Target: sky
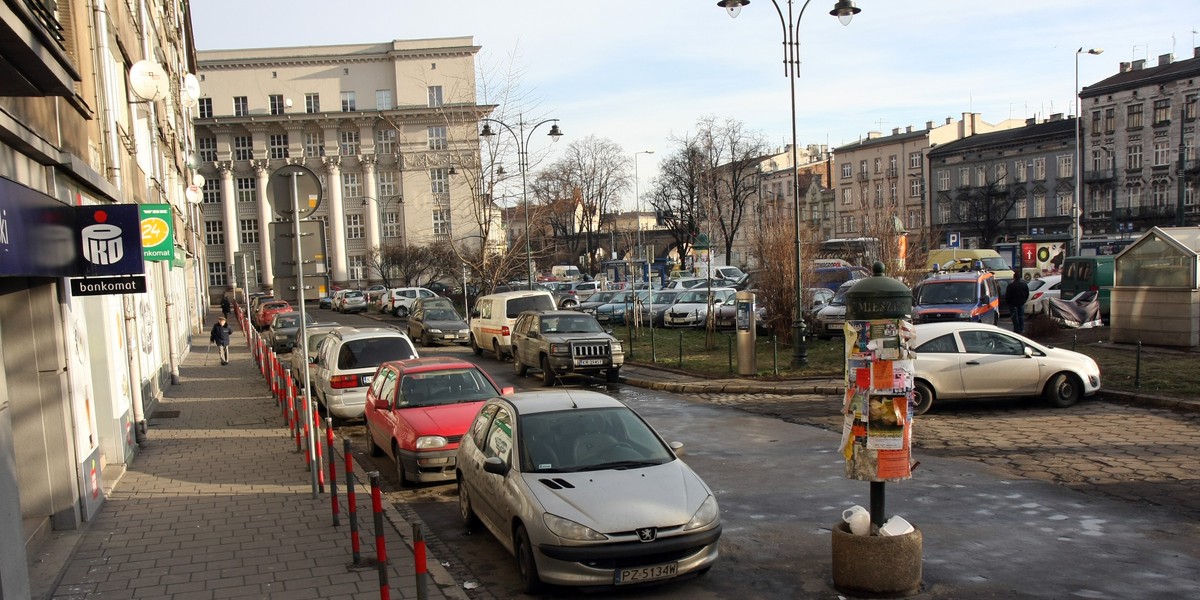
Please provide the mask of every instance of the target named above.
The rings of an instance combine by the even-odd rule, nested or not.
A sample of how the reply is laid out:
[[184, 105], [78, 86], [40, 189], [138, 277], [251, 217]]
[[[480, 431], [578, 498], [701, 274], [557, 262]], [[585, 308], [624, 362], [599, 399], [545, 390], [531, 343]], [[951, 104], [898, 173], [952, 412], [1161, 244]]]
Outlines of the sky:
[[[192, 0], [196, 49], [206, 50], [386, 42], [390, 40], [469, 36], [481, 47], [476, 66], [515, 81], [538, 119], [558, 118], [566, 141], [594, 136], [615, 142], [636, 161], [640, 190], [645, 192], [662, 156], [678, 146], [672, 140], [695, 134], [700, 118], [735, 119], [779, 150], [791, 141], [789, 81], [783, 68], [784, 23], [769, 0], [754, 0], [733, 20], [712, 0], [357, 0], [333, 3], [323, 0]], [[828, 14], [835, 0], [811, 0], [798, 26], [802, 65], [796, 81], [796, 122], [798, 145], [825, 144], [832, 148], [864, 138], [870, 131], [915, 130], [975, 111], [987, 122], [1075, 113], [1075, 75], [1081, 88], [1118, 73], [1119, 63], [1142, 59], [1153, 67], [1161, 54], [1173, 53], [1176, 60], [1191, 58], [1200, 38], [1200, 0], [1160, 0], [1154, 4], [1121, 0], [857, 0], [860, 12], [847, 27]], [[1101, 55], [1077, 54], [1078, 49], [1101, 48]], [[795, 1], [794, 16], [805, 2]]]

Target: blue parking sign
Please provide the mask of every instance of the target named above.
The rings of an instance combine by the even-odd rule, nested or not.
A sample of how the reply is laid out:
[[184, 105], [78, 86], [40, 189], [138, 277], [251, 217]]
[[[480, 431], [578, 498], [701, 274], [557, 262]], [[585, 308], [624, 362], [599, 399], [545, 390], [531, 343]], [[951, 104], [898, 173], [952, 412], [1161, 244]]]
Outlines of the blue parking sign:
[[948, 232], [947, 248], [959, 248], [961, 244], [961, 238], [959, 232]]

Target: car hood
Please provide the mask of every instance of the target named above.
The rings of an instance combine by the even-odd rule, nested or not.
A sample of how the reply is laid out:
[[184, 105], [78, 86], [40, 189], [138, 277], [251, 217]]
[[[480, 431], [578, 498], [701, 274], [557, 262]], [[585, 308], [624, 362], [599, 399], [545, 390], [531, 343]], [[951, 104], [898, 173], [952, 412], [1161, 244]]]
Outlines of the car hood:
[[437, 329], [460, 330], [467, 329], [468, 325], [463, 320], [428, 320], [424, 322], [427, 327]]
[[460, 436], [466, 432], [471, 422], [479, 411], [484, 401], [473, 401], [450, 404], [418, 407], [402, 408], [397, 411], [397, 416], [407, 422], [418, 436], [425, 435]]
[[688, 522], [710, 492], [697, 475], [681, 460], [676, 459], [666, 464], [637, 469], [592, 471], [573, 473], [522, 473], [525, 483], [545, 511], [589, 527], [603, 533], [622, 532], [649, 526], [659, 527], [682, 526]]
[[589, 333], [558, 333], [542, 334], [542, 338], [551, 343], [565, 343], [575, 341], [605, 342], [615, 340], [611, 335], [597, 332]]

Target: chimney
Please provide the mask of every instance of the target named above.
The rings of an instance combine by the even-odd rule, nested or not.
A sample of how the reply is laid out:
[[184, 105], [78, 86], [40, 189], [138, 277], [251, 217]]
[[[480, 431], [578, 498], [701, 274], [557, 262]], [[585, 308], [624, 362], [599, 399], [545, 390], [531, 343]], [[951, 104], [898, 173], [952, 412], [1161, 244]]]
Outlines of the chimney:
[[1173, 61], [1173, 54], [1171, 53], [1160, 55], [1158, 59], [1158, 66], [1165, 66], [1171, 64]]
[[1131, 70], [1135, 71], [1143, 69], [1145, 65], [1146, 61], [1145, 59], [1139, 59], [1132, 62]]
[[928, 130], [932, 130], [933, 128], [933, 121], [927, 121], [926, 124], [926, 129]]
[[1127, 62], [1121, 62], [1119, 65], [1119, 73], [1128, 73], [1131, 69], [1131, 63]]
[[911, 125], [907, 125], [905, 131], [907, 133], [912, 133], [913, 129], [913, 126]]
[[1049, 121], [1052, 122], [1059, 121], [1063, 120], [1063, 113], [1055, 113], [1050, 115], [1050, 117]]
[[1025, 122], [1026, 126], [1030, 126], [1038, 124], [1037, 123], [1037, 118], [1035, 117], [1030, 117], [1025, 120]]
[[945, 124], [948, 125], [953, 123], [953, 121], [952, 117], [949, 117], [949, 116], [945, 118]]
[[1195, 47], [1193, 53], [1193, 58], [1200, 58], [1200, 47]]
[[892, 129], [892, 136], [899, 135], [900, 131], [900, 128], [898, 127]]
[[881, 137], [881, 133], [877, 131], [869, 131], [867, 134], [867, 138], [868, 140], [877, 139]]

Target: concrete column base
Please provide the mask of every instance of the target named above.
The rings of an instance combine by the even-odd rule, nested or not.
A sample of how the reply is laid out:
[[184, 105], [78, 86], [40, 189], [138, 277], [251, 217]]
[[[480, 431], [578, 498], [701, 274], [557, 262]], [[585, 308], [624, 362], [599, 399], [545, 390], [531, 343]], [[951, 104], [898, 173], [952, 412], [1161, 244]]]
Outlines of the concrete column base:
[[832, 574], [834, 586], [839, 592], [861, 597], [889, 598], [910, 596], [919, 592], [922, 578], [923, 539], [921, 531], [914, 526], [914, 532], [899, 536], [857, 536], [851, 533], [847, 523], [841, 521], [833, 528], [832, 547]]

